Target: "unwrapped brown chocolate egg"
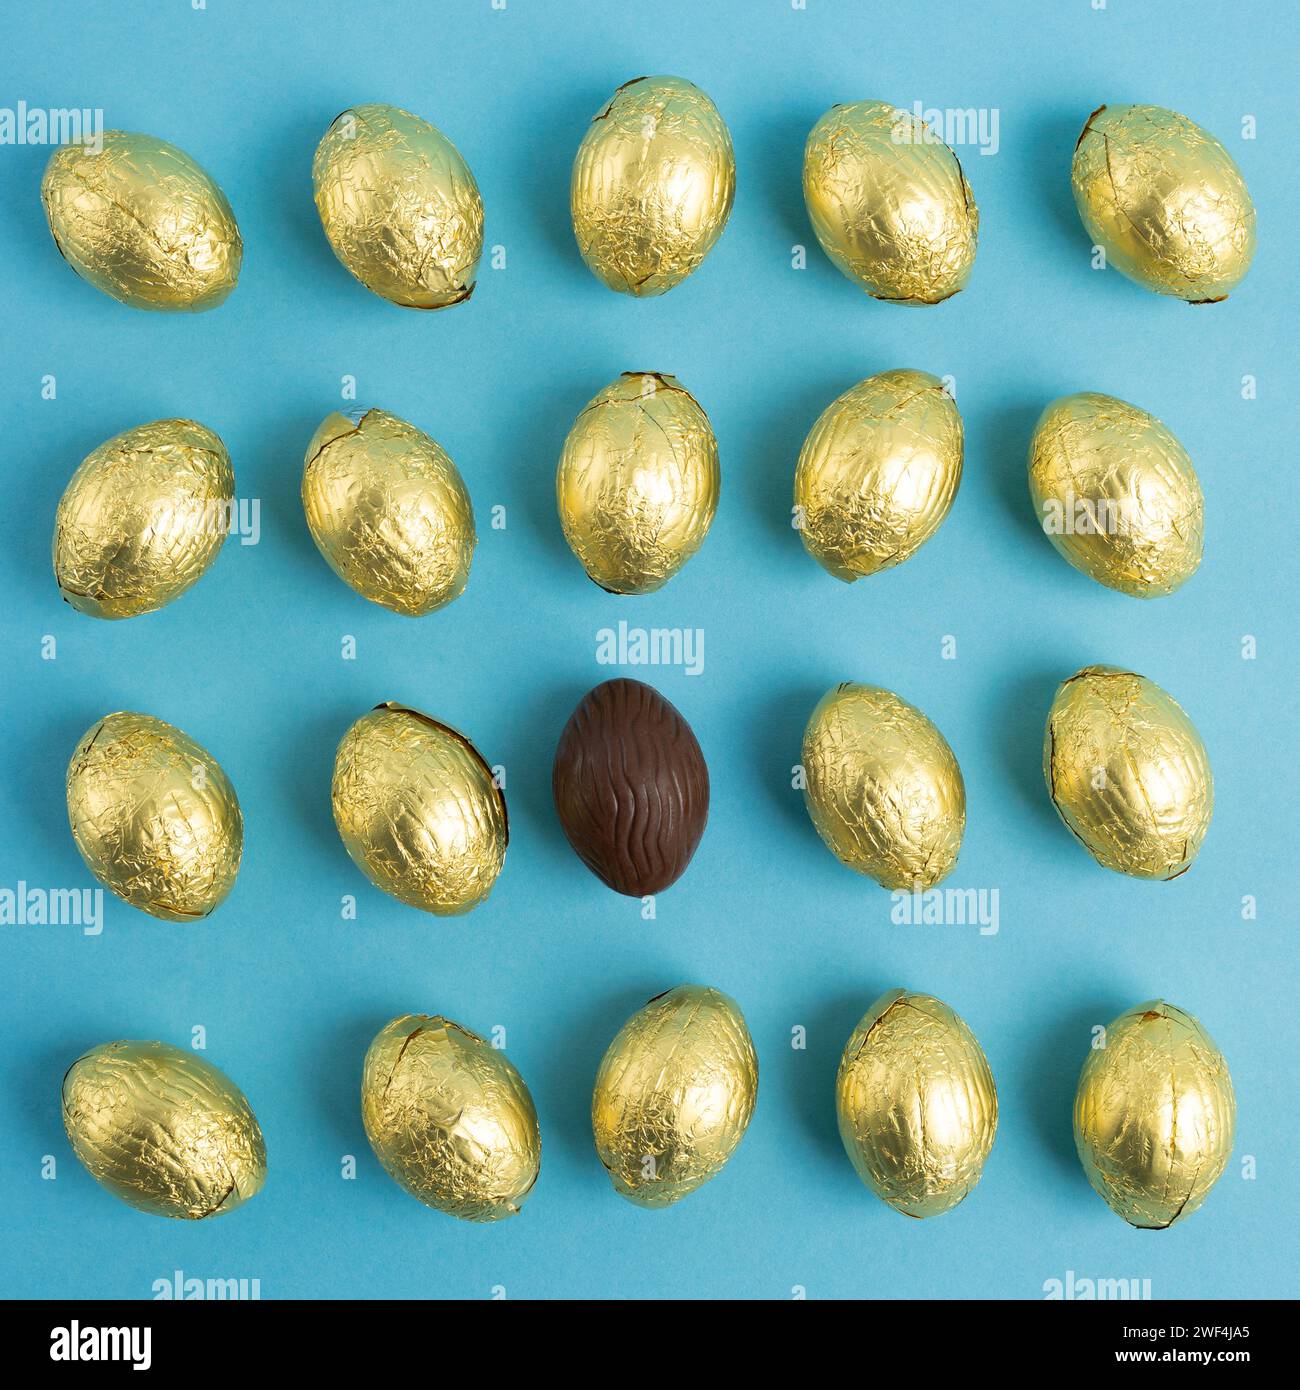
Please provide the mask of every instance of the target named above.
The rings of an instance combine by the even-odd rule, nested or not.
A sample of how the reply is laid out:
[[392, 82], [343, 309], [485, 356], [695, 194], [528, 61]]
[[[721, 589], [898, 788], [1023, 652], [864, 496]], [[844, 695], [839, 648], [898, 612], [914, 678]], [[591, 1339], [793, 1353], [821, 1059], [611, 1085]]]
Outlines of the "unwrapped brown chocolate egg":
[[354, 862], [377, 887], [409, 905], [440, 916], [464, 914], [486, 899], [504, 863], [508, 840], [507, 805], [491, 768], [466, 736], [418, 711], [388, 701], [356, 721], [342, 737], [335, 758], [332, 788], [333, 815], [341, 838]]
[[707, 415], [674, 376], [630, 371], [611, 382], [583, 409], [566, 439], [557, 474], [557, 504], [565, 538], [593, 581], [608, 591], [623, 594], [646, 594], [663, 586], [699, 548], [712, 523], [718, 502], [720, 479], [717, 446]]
[[130, 1206], [155, 1215], [195, 1220], [230, 1212], [260, 1192], [266, 1178], [266, 1152], [262, 1132], [244, 1094], [223, 1073], [199, 1055], [159, 1041], [120, 1041], [100, 1045], [73, 1062], [62, 1082], [62, 1119], [76, 1156], [103, 1187]]
[[481, 1036], [442, 1016], [406, 1015], [394, 1019], [378, 1033], [365, 1055], [360, 1104], [366, 1134], [383, 1168], [399, 1186], [426, 1205], [465, 1220], [490, 1223], [517, 1214], [538, 1178], [541, 1158], [541, 1137], [532, 1098], [520, 1074], [504, 1055]]
[[1108, 666], [1089, 666], [1061, 683], [1049, 713], [1043, 748], [1044, 772], [1051, 798], [1065, 824], [1100, 864], [1109, 869], [1143, 878], [1172, 879], [1187, 871], [1197, 854], [1213, 814], [1213, 777], [1203, 741], [1182, 708], [1159, 686], [1139, 674]]
[[615, 891], [642, 898], [665, 890], [685, 872], [703, 834], [708, 815], [709, 779], [704, 757], [689, 724], [657, 690], [636, 680], [616, 679], [597, 685], [583, 698], [563, 730], [554, 758], [552, 786], [557, 815], [569, 843], [591, 871]]
[[466, 586], [477, 537], [471, 502], [458, 469], [438, 443], [411, 424], [382, 410], [370, 409], [354, 419], [336, 412], [326, 417], [308, 445], [301, 488], [304, 511], [314, 542], [335, 573], [366, 599], [407, 616], [422, 616], [458, 598]]
[[889, 371], [864, 380], [835, 400], [816, 421], [800, 452], [794, 486], [795, 521], [805, 547], [833, 576], [848, 582], [904, 562], [936, 532], [950, 510], [960, 484], [963, 462], [963, 425], [957, 407], [939, 379], [927, 373], [906, 369]]
[[623, 1025], [600, 1063], [592, 1098], [592, 1120], [596, 1151], [617, 1193], [643, 1208], [661, 1208], [673, 1204], [717, 1175], [743, 1138], [756, 1104], [759, 1066], [749, 1032], [737, 1003], [716, 989], [684, 984], [652, 999]]
[[1144, 1229], [1164, 1229], [1197, 1211], [1223, 1172], [1233, 1149], [1236, 1107], [1233, 1083], [1224, 1057], [1196, 1017], [1158, 999], [1135, 1006], [1109, 1025], [1087, 1057], [1080, 1077], [1074, 1108], [1074, 1133], [1080, 1160], [1091, 1184], [1115, 1212], [1132, 1225]]
[[316, 205], [330, 245], [343, 265], [372, 292], [398, 305], [426, 310], [444, 308], [470, 298], [483, 245], [483, 206], [475, 178], [457, 149], [445, 135], [422, 118], [388, 104], [364, 104], [347, 109], [334, 119], [315, 152], [312, 169]]
[[986, 1057], [971, 1030], [953, 1010], [935, 997], [893, 989], [876, 1000], [850, 1037], [843, 1054], [836, 1081], [836, 1103], [841, 1138], [858, 1175], [884, 1202], [906, 1215], [922, 1218], [944, 1213], [962, 1201], [978, 1183], [995, 1138], [998, 1116], [996, 1087]]
[[965, 825], [965, 787], [960, 769], [948, 742], [924, 714], [887, 689], [845, 682], [828, 691], [814, 710], [804, 734], [802, 757], [806, 808], [822, 840], [841, 862], [892, 890], [929, 888], [944, 879], [956, 864]]
[[79, 741], [67, 769], [66, 790], [70, 827], [80, 853], [96, 878], [127, 903], [161, 919], [180, 923], [208, 916], [232, 889], [243, 854], [243, 821], [235, 790], [215, 758], [182, 731], [150, 715], [117, 711], [98, 720]]
[[641, 77], [621, 86], [593, 118], [576, 156], [571, 181], [571, 215], [579, 250], [590, 269], [610, 289], [640, 297], [657, 296], [672, 288], [697, 268], [725, 228], [735, 197], [735, 164], [731, 139], [724, 121], [709, 96], [686, 80], [669, 76]]

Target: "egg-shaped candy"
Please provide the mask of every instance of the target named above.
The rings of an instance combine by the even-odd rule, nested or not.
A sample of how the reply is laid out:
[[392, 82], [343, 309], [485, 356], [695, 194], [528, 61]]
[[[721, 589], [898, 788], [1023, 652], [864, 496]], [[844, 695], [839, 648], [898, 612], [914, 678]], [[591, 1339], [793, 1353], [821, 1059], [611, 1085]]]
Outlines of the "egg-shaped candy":
[[336, 412], [325, 418], [307, 448], [301, 488], [304, 511], [313, 540], [333, 571], [365, 599], [407, 616], [423, 616], [459, 597], [466, 585], [477, 538], [471, 500], [457, 467], [437, 442], [411, 424], [384, 411], [372, 408], [353, 419]]
[[333, 815], [341, 838], [352, 860], [377, 887], [409, 905], [440, 916], [464, 914], [486, 899], [503, 866], [509, 837], [505, 799], [491, 768], [466, 736], [418, 711], [388, 701], [357, 720], [342, 737], [336, 754], [332, 786]]
[[151, 135], [111, 130], [102, 136], [102, 150], [81, 143], [62, 146], [50, 157], [41, 185], [41, 197], [50, 231], [61, 254], [77, 273], [102, 292], [134, 308], [201, 312], [222, 303], [236, 285], [242, 261], [242, 242], [233, 212], [220, 188], [186, 152]]
[[505, 1055], [481, 1036], [442, 1016], [404, 1015], [389, 1022], [372, 1041], [364, 1061], [360, 1106], [366, 1134], [383, 1168], [399, 1186], [426, 1205], [465, 1220], [490, 1223], [517, 1214], [539, 1176], [542, 1144], [536, 1112], [526, 1084]]
[[266, 1152], [262, 1132], [245, 1096], [223, 1073], [201, 1056], [159, 1041], [118, 1041], [97, 1046], [72, 1064], [62, 1082], [63, 1122], [76, 1156], [105, 1189], [132, 1207], [155, 1215], [195, 1220], [231, 1212], [259, 1192], [266, 1178]]
[[758, 1062], [745, 1021], [736, 1002], [716, 989], [684, 984], [652, 999], [623, 1025], [600, 1063], [592, 1098], [592, 1120], [596, 1151], [617, 1192], [640, 1207], [662, 1208], [695, 1191], [721, 1171], [743, 1137], [757, 1101]]
[[127, 903], [163, 920], [182, 922], [207, 917], [232, 889], [242, 856], [243, 824], [239, 803], [229, 779], [212, 755], [179, 729], [146, 713], [114, 712], [98, 720], [79, 741], [68, 766], [66, 784], [68, 815], [73, 836], [81, 855], [97, 879]]
[[728, 129], [712, 100], [691, 82], [672, 76], [641, 77], [620, 87], [593, 118], [575, 159], [571, 182], [571, 216], [578, 247], [589, 268], [610, 289], [640, 297], [654, 297], [674, 287], [698, 267], [725, 228], [735, 197], [735, 159]]
[[1060, 685], [1048, 716], [1043, 749], [1044, 772], [1051, 798], [1066, 826], [1103, 867], [1138, 877], [1167, 880], [1185, 873], [1197, 855], [1213, 814], [1213, 777], [1204, 744], [1192, 722], [1173, 698], [1151, 680], [1129, 671], [1100, 665], [1081, 669]]
[[363, 104], [345, 110], [330, 124], [315, 153], [312, 170], [316, 206], [328, 240], [340, 262], [369, 290], [399, 306], [427, 310], [444, 308], [470, 298], [483, 245], [483, 205], [474, 176], [458, 150], [443, 133], [421, 118], [389, 104]]

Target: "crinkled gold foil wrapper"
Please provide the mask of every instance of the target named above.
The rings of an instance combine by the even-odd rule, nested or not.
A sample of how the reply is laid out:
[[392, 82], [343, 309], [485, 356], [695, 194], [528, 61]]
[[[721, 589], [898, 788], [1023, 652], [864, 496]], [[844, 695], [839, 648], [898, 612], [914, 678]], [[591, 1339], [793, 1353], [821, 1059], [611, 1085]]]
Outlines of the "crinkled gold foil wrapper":
[[158, 1041], [120, 1041], [99, 1045], [73, 1063], [62, 1084], [62, 1117], [75, 1154], [95, 1179], [113, 1195], [138, 1210], [161, 1216], [197, 1220], [233, 1211], [260, 1191], [266, 1178], [266, 1152], [262, 1132], [245, 1096], [221, 1071], [200, 1056]]
[[806, 142], [802, 185], [810, 220], [822, 248], [839, 270], [877, 299], [910, 305], [931, 305], [949, 298], [966, 286], [976, 255], [979, 218], [974, 196], [953, 150], [936, 138], [915, 114], [880, 101], [868, 100], [832, 107], [815, 125]]
[[1197, 1211], [1223, 1172], [1233, 1149], [1236, 1107], [1233, 1083], [1224, 1057], [1196, 1017], [1158, 999], [1135, 1006], [1107, 1027], [1103, 1046], [1091, 1051], [1082, 1069], [1074, 1109], [1074, 1131], [1079, 1158], [1091, 1184], [1115, 1212], [1132, 1225], [1144, 1229], [1164, 1229]]
[[125, 902], [165, 921], [184, 922], [206, 917], [225, 899], [235, 882], [242, 855], [244, 823], [235, 790], [216, 759], [186, 734], [162, 720], [141, 713], [115, 712], [97, 721], [80, 740], [69, 763], [66, 785], [69, 821], [76, 845], [94, 876]]
[[146, 134], [109, 130], [98, 153], [83, 145], [66, 145], [53, 153], [42, 180], [41, 196], [50, 231], [61, 254], [78, 274], [104, 293], [132, 307], [153, 310], [203, 311], [223, 302], [236, 285], [242, 263], [242, 242], [233, 212], [220, 188], [189, 155], [167, 142]]
[[214, 433], [192, 420], [167, 419], [145, 424], [119, 434], [94, 450], [76, 470], [57, 507], [52, 553], [55, 575], [63, 598], [80, 612], [107, 619], [119, 619], [155, 611], [185, 592], [201, 578], [218, 554], [228, 532], [234, 500], [234, 475], [226, 447]]
[[717, 1175], [743, 1138], [757, 1100], [758, 1062], [744, 1018], [734, 1000], [714, 989], [685, 984], [652, 999], [623, 1025], [600, 1063], [592, 1098], [592, 1120], [596, 1151], [617, 1192], [635, 1204], [652, 1210], [673, 1204]]
[[1048, 716], [1044, 745], [1044, 771], [1051, 797], [1064, 823], [1102, 866], [1137, 877], [1168, 880], [1187, 872], [1196, 856], [1213, 815], [1213, 778], [1206, 750], [1194, 725], [1173, 698], [1146, 677], [1109, 666], [1089, 666], [1060, 685]]
[[301, 489], [305, 515], [314, 542], [335, 573], [365, 599], [407, 616], [423, 616], [449, 603], [465, 590], [477, 538], [471, 501], [459, 471], [439, 444], [414, 426], [382, 410], [371, 409], [355, 420], [336, 412], [324, 419], [307, 448]]
[[1078, 570], [1110, 588], [1140, 598], [1164, 596], [1179, 588], [1200, 566], [1203, 542], [1203, 497], [1195, 469], [1182, 445], [1158, 419], [1137, 407], [1111, 396], [1088, 392], [1059, 398], [1045, 409], [1036, 426], [1029, 451], [1029, 486], [1036, 513], [1053, 546]]
[[735, 197], [735, 160], [729, 132], [715, 105], [699, 88], [679, 77], [642, 77], [621, 86], [594, 117], [575, 157], [571, 183], [571, 212], [576, 241], [589, 268], [610, 289], [640, 297], [652, 297], [666, 292], [696, 270], [725, 228]]
[[936, 532], [951, 509], [963, 472], [964, 428], [956, 405], [937, 377], [913, 369], [887, 371], [862, 381], [834, 401], [816, 421], [801, 450], [795, 474], [794, 502], [799, 533], [807, 550], [834, 576], [848, 583], [905, 561]]
[[965, 824], [965, 789], [960, 767], [946, 739], [923, 713], [886, 689], [846, 682], [831, 689], [816, 706], [805, 731], [802, 753], [807, 810], [820, 837], [841, 862], [892, 890], [929, 888], [948, 876], [957, 861]]
[[945, 1213], [964, 1199], [978, 1183], [995, 1138], [998, 1116], [996, 1086], [986, 1058], [972, 1031], [952, 1009], [935, 997], [894, 989], [878, 998], [848, 1039], [835, 1084], [840, 1135], [860, 1179], [887, 1204], [906, 1215], [921, 1218]]
[[362, 1116], [366, 1134], [382, 1166], [399, 1186], [428, 1206], [466, 1220], [489, 1223], [517, 1214], [537, 1180], [541, 1159], [541, 1137], [532, 1098], [522, 1078], [504, 1054], [479, 1035], [441, 1016], [407, 1015], [392, 1020], [375, 1038], [366, 1054], [361, 1091]]
[[706, 413], [674, 376], [630, 371], [611, 382], [585, 407], [567, 436], [557, 473], [557, 504], [565, 537], [591, 579], [607, 591], [624, 594], [645, 594], [663, 586], [699, 548], [713, 521], [719, 497], [720, 473], [716, 441]]
[[1245, 180], [1223, 144], [1180, 113], [1150, 105], [1103, 105], [1091, 114], [1077, 142], [1072, 165], [1072, 187], [1079, 214], [1094, 243], [1104, 249], [1108, 263], [1145, 288], [1194, 303], [1220, 302], [1242, 281], [1250, 266], [1256, 245], [1256, 214]]
[[344, 111], [331, 123], [312, 160], [315, 200], [325, 233], [338, 259], [367, 289], [399, 306], [428, 310], [446, 308], [471, 297], [483, 244], [483, 204], [472, 171], [451, 141], [426, 120], [391, 105], [363, 104]]
[[356, 721], [341, 739], [334, 764], [332, 802], [335, 823], [350, 857], [376, 886], [404, 903], [442, 917], [467, 912], [486, 899], [504, 863], [508, 840], [506, 803], [489, 766], [466, 736], [418, 711], [388, 701]]

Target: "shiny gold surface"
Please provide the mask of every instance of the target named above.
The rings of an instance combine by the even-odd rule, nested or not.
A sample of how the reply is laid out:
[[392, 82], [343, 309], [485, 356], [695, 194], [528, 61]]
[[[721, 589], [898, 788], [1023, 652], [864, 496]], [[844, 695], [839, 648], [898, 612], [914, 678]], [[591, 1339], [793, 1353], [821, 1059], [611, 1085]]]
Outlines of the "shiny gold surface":
[[818, 242], [837, 268], [876, 299], [912, 305], [930, 305], [951, 297], [966, 285], [975, 260], [979, 221], [975, 200], [954, 151], [931, 135], [918, 116], [883, 102], [869, 100], [832, 107], [813, 127], [806, 144], [803, 171], [804, 199]]
[[341, 839], [355, 863], [376, 886], [407, 904], [441, 916], [465, 913], [486, 899], [504, 863], [508, 839], [506, 804], [487, 763], [464, 735], [417, 711], [388, 701], [356, 721], [344, 735], [337, 750], [332, 783], [332, 808]]
[[1074, 1110], [1075, 1139], [1081, 1163], [1094, 1188], [1123, 1220], [1143, 1229], [1164, 1229], [1198, 1210], [1224, 1169], [1233, 1148], [1236, 1106], [1233, 1085], [1225, 1058], [1196, 1018], [1160, 1000], [1137, 1005], [1107, 1027], [1104, 1046], [1091, 1050], [1081, 1072]]
[[816, 706], [804, 734], [802, 755], [807, 810], [820, 837], [841, 862], [890, 889], [923, 890], [943, 880], [956, 864], [965, 824], [965, 789], [958, 763], [943, 735], [921, 712], [886, 689], [846, 682], [831, 689]]
[[757, 1058], [743, 1017], [734, 1000], [714, 989], [685, 984], [652, 999], [623, 1025], [600, 1063], [592, 1098], [592, 1121], [597, 1153], [618, 1193], [641, 1207], [666, 1207], [697, 1189], [720, 1171], [742, 1139], [756, 1103], [758, 1084]]
[[1155, 416], [1113, 397], [1088, 391], [1052, 401], [1040, 417], [1031, 442], [1028, 467], [1030, 491], [1036, 515], [1055, 548], [1077, 569], [1104, 585], [1136, 597], [1156, 597], [1174, 592], [1197, 570], [1202, 556], [1203, 496], [1192, 462], [1174, 435]]
[[194, 421], [172, 419], [152, 422], [121, 433], [98, 447], [79, 465], [57, 507], [52, 553], [54, 572], [63, 598], [77, 610], [100, 618], [119, 619], [155, 611], [189, 589], [215, 560], [229, 529], [234, 497], [234, 477], [227, 449], [214, 433]]
[[366, 1134], [382, 1166], [399, 1186], [428, 1206], [466, 1220], [489, 1223], [516, 1214], [537, 1180], [541, 1159], [541, 1139], [534, 1105], [523, 1079], [504, 1054], [480, 1036], [441, 1016], [407, 1015], [392, 1020], [376, 1035], [365, 1056], [361, 1095], [362, 1116]]
[[835, 400], [816, 421], [800, 452], [794, 486], [795, 519], [805, 547], [833, 575], [847, 583], [903, 562], [933, 535], [948, 514], [960, 484], [963, 461], [963, 424], [956, 406], [938, 378], [923, 372], [903, 368], [865, 379]]
[[1104, 249], [1108, 263], [1145, 288], [1196, 303], [1221, 301], [1246, 275], [1255, 251], [1256, 213], [1241, 171], [1219, 141], [1180, 113], [1149, 105], [1102, 105], [1088, 118], [1073, 154], [1072, 187], [1081, 218], [1094, 243]]
[[619, 88], [593, 119], [576, 155], [571, 182], [571, 215], [579, 250], [590, 269], [609, 288], [643, 298], [662, 294], [694, 272], [722, 233], [732, 209], [735, 189], [735, 162], [729, 131], [713, 102], [699, 88], [679, 77], [641, 77]]
[[878, 998], [858, 1025], [845, 1047], [836, 1080], [836, 1105], [841, 1137], [859, 1178], [884, 1201], [906, 1215], [921, 1218], [945, 1213], [964, 1199], [978, 1183], [996, 1134], [998, 1111], [996, 1088], [986, 1057], [968, 1026], [952, 1009], [934, 997], [895, 989]]
[[713, 521], [719, 496], [720, 476], [716, 442], [707, 415], [676, 378], [656, 373], [628, 372], [611, 382], [583, 409], [566, 439], [556, 479], [557, 504], [565, 537], [592, 580], [606, 590], [624, 594], [645, 594], [663, 586], [699, 548]]
[[1140, 675], [1108, 666], [1091, 666], [1081, 670], [1060, 685], [1048, 717], [1044, 745], [1044, 771], [1051, 797], [1063, 821], [1098, 862], [1109, 869], [1144, 878], [1172, 879], [1187, 871], [1199, 850], [1213, 813], [1213, 779], [1206, 751], [1197, 731], [1180, 706], [1156, 684]]
[[342, 112], [330, 126], [315, 152], [312, 171], [316, 205], [326, 234], [338, 259], [368, 289], [399, 306], [430, 310], [448, 307], [471, 297], [483, 241], [483, 207], [477, 183], [464, 159], [448, 138], [422, 118], [387, 104], [364, 104]]
[[201, 311], [220, 305], [235, 287], [242, 262], [242, 242], [233, 212], [220, 188], [186, 153], [166, 142], [146, 134], [106, 131], [101, 153], [80, 145], [63, 146], [52, 155], [42, 180], [41, 197], [49, 227], [58, 249], [75, 271], [98, 289], [131, 307], [156, 310]]
[[307, 522], [316, 545], [335, 573], [366, 599], [409, 617], [427, 614], [459, 597], [466, 585], [477, 539], [471, 502], [458, 469], [441, 447], [416, 427], [384, 411], [372, 408], [355, 420], [336, 412], [325, 418], [307, 447], [302, 484], [302, 499]]
[[73, 1063], [62, 1084], [62, 1118], [75, 1154], [99, 1184], [131, 1207], [156, 1215], [195, 1220], [230, 1212], [260, 1192], [266, 1178], [266, 1153], [261, 1129], [243, 1093], [209, 1062], [194, 1053], [157, 1041], [120, 1041], [99, 1045]]
[[182, 731], [150, 715], [120, 711], [104, 716], [81, 738], [68, 765], [66, 790], [69, 821], [77, 847], [94, 876], [126, 903], [167, 921], [184, 922], [207, 916], [223, 901], [235, 883], [243, 849], [243, 824], [239, 803], [230, 781], [215, 759]]

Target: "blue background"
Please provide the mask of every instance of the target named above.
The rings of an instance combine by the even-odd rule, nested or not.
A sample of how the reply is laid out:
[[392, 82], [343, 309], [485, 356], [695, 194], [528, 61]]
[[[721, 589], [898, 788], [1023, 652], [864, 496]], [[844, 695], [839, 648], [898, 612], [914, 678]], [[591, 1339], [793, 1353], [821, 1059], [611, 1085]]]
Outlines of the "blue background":
[[[1154, 1296], [1296, 1293], [1295, 910], [1295, 105], [1295, 7], [1246, 3], [832, 3], [598, 5], [535, 0], [385, 5], [176, 3], [33, 7], [10, 15], [0, 60], [0, 104], [103, 107], [106, 126], [154, 132], [190, 152], [226, 189], [246, 239], [244, 275], [227, 305], [197, 318], [133, 313], [78, 281], [55, 253], [37, 199], [46, 148], [0, 147], [4, 386], [0, 886], [90, 884], [67, 829], [62, 778], [75, 739], [104, 711], [140, 708], [175, 722], [215, 753], [237, 786], [247, 821], [246, 859], [231, 899], [201, 926], [163, 925], [109, 898], [101, 937], [69, 927], [0, 926], [0, 1277], [5, 1294], [144, 1296], [170, 1275], [259, 1278], [263, 1296], [514, 1296], [1039, 1296], [1050, 1278], [1149, 1278]], [[705, 673], [640, 668], [692, 721], [714, 777], [711, 822], [694, 863], [649, 923], [587, 872], [564, 843], [548, 795], [553, 742], [582, 692], [616, 672], [595, 663], [596, 632], [618, 622], [704, 629]], [[804, 722], [821, 691], [843, 678], [885, 684], [925, 709], [954, 745], [969, 787], [968, 831], [953, 885], [1001, 890], [1000, 931], [891, 925], [889, 894], [839, 866], [818, 842], [790, 780]], [[979, 259], [966, 293], [932, 311], [876, 304], [854, 289], [816, 248], [799, 192], [803, 138], [829, 104], [862, 98], [1000, 110], [1000, 153], [960, 152], [982, 212]], [[199, 418], [228, 442], [241, 496], [261, 499], [261, 544], [230, 544], [197, 588], [160, 614], [109, 625], [61, 604], [48, 560], [53, 508], [79, 459], [118, 430], [170, 414]], [[401, 1011], [443, 1012], [482, 1032], [503, 1025], [544, 1127], [544, 1170], [523, 1216], [492, 1228], [423, 1210], [389, 1182], [367, 1149], [356, 1102], [362, 1054], [374, 1031]], [[271, 1155], [266, 1191], [237, 1214], [194, 1225], [142, 1217], [108, 1198], [72, 1158], [59, 1122], [61, 1072], [86, 1047], [121, 1036], [188, 1042], [193, 1026], [257, 1108]], [[467, 918], [441, 921], [402, 907], [365, 882], [338, 843], [327, 800], [334, 744], [357, 714], [392, 697], [462, 727], [507, 774], [513, 841], [491, 901]], [[1163, 1235], [1131, 1231], [1091, 1191], [1074, 1157], [1069, 1106], [1092, 1027], [1155, 995], [1198, 1014], [1230, 1060], [1240, 1105], [1236, 1154], [1204, 1210]], [[641, 303], [606, 291], [581, 264], [568, 223], [568, 168], [588, 120], [621, 81], [657, 71], [686, 75], [711, 93], [731, 127], [739, 171], [734, 217], [700, 272], [665, 297]], [[721, 1178], [673, 1210], [644, 1213], [614, 1196], [592, 1150], [587, 1107], [596, 1063], [621, 1021], [650, 995], [686, 979], [727, 989], [743, 1006], [762, 1060], [761, 1100], [747, 1138]], [[1254, 271], [1225, 305], [1193, 309], [1093, 269], [1068, 188], [1069, 156], [1082, 121], [1103, 100], [1171, 105], [1217, 133], [1244, 169], [1260, 213]], [[841, 1046], [871, 1000], [896, 984], [937, 994], [963, 1013], [987, 1050], [1001, 1093], [1002, 1125], [980, 1189], [952, 1215], [904, 1221], [859, 1186], [836, 1136], [831, 1086]], [[712, 415], [724, 465], [723, 501], [704, 549], [659, 595], [623, 600], [596, 591], [566, 548], [554, 513], [553, 470], [571, 419], [602, 384], [625, 368], [675, 372]], [[1040, 730], [1057, 681], [1095, 660], [1145, 672], [1180, 699], [1206, 739], [1217, 779], [1217, 816], [1193, 872], [1167, 885], [1100, 870], [1058, 822], [1041, 784]], [[298, 501], [303, 449], [351, 374], [359, 394], [432, 432], [463, 470], [482, 535], [467, 593], [445, 612], [413, 622], [361, 602], [314, 552]], [[1045, 402], [1081, 388], [1117, 393], [1163, 418], [1196, 460], [1206, 499], [1206, 562], [1181, 593], [1146, 605], [1087, 582], [1037, 532], [1023, 477], [1027, 438]], [[331, 256], [311, 202], [310, 156], [333, 115], [356, 101], [390, 101], [425, 115], [451, 136], [475, 171], [505, 270], [483, 267], [470, 304], [428, 316], [397, 309], [363, 291]], [[950, 519], [912, 562], [849, 588], [820, 571], [788, 525], [792, 472], [803, 434], [830, 399], [865, 375], [904, 364], [954, 376], [967, 431], [966, 475]], [[357, 894], [359, 920], [340, 920], [342, 895]]]

